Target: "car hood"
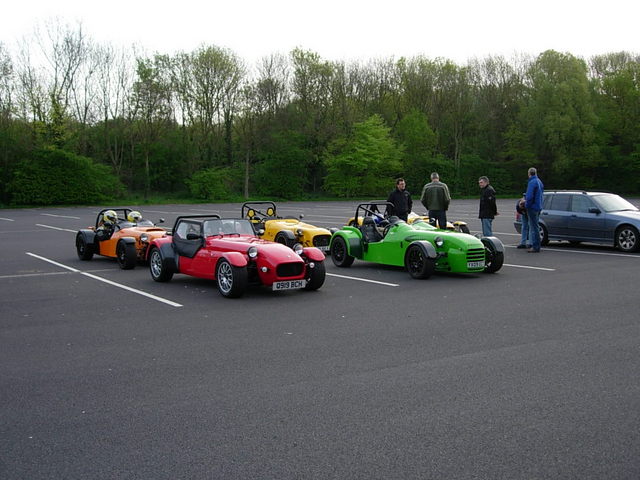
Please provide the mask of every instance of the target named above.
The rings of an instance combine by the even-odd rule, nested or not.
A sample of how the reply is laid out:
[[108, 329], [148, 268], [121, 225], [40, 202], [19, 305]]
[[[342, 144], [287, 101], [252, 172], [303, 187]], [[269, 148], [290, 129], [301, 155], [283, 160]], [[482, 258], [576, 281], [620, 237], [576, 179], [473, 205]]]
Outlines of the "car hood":
[[275, 220], [269, 220], [265, 222], [265, 227], [268, 228], [273, 225], [278, 225], [284, 228], [299, 228], [303, 230], [310, 230], [323, 233], [330, 234], [329, 230], [322, 227], [318, 227], [310, 224], [308, 224], [296, 219], [277, 219]]
[[636, 225], [640, 225], [640, 211], [619, 211], [617, 212], [612, 212], [606, 214], [614, 218], [625, 219], [631, 221]]
[[294, 252], [291, 248], [279, 243], [264, 240], [257, 237], [246, 235], [224, 235], [222, 236], [213, 236], [207, 238], [207, 246], [211, 248], [220, 249], [226, 251], [235, 251], [245, 253], [252, 246], [256, 246], [260, 255], [274, 259], [280, 262], [290, 262], [303, 261], [301, 257]]

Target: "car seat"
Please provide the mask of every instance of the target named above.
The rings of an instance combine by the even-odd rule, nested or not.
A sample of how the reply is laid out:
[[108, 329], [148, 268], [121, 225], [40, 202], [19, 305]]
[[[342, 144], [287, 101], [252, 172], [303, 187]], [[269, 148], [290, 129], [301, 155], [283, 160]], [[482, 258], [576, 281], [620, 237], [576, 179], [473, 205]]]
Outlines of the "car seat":
[[373, 242], [377, 242], [382, 240], [382, 235], [378, 230], [374, 220], [371, 216], [363, 217], [363, 221], [361, 231], [363, 235], [364, 240], [369, 243]]

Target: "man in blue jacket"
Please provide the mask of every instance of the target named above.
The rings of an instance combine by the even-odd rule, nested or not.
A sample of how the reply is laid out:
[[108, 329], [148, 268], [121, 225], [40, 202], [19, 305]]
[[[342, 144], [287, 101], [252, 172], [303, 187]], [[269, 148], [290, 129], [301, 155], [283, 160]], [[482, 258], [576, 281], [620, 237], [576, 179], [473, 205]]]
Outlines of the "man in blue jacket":
[[532, 167], [528, 169], [528, 182], [525, 197], [525, 206], [529, 223], [529, 235], [531, 243], [531, 248], [527, 250], [530, 253], [540, 253], [540, 248], [539, 217], [543, 204], [543, 198], [544, 186], [542, 182], [538, 177], [536, 168]]

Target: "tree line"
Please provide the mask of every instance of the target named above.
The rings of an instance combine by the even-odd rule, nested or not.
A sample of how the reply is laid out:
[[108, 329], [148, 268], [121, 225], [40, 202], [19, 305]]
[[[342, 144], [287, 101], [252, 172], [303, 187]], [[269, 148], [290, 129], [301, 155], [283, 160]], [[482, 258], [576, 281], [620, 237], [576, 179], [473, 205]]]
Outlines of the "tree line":
[[528, 167], [535, 165], [548, 188], [600, 189], [632, 194], [640, 191], [640, 55], [627, 52], [616, 52], [585, 59], [551, 49], [534, 56], [475, 58], [463, 66], [442, 58], [383, 58], [357, 62], [330, 61], [314, 52], [298, 48], [286, 55], [272, 54], [250, 67], [231, 50], [205, 44], [190, 52], [154, 54], [97, 43], [79, 27], [52, 22], [13, 50], [0, 43], [0, 199], [3, 204], [85, 203], [105, 201], [127, 192], [181, 194], [208, 201], [258, 197], [297, 199], [331, 196], [340, 198], [383, 197], [393, 188], [395, 177], [405, 177], [409, 190], [418, 193], [432, 171], [438, 171], [455, 195], [476, 195], [478, 176], [487, 174], [500, 193], [521, 193]]

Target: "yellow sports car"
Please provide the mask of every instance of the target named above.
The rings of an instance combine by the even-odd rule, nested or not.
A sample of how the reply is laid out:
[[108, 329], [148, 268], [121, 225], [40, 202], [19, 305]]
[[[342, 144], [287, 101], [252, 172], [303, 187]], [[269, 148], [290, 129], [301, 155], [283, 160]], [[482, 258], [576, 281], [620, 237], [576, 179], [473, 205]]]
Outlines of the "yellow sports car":
[[[450, 230], [468, 234], [471, 233], [466, 222], [460, 221], [451, 222], [447, 222], [446, 230]], [[406, 223], [411, 224], [415, 222], [422, 221], [429, 223], [429, 217], [426, 215], [419, 215], [412, 211], [408, 215], [408, 219]], [[372, 217], [377, 225], [378, 224], [387, 218], [386, 212], [378, 212], [377, 209]], [[356, 223], [355, 217], [351, 217], [348, 221], [347, 225], [352, 226], [362, 226], [363, 217], [359, 217]], [[372, 208], [377, 208], [374, 204]]]
[[297, 243], [305, 247], [316, 247], [326, 254], [329, 250], [329, 244], [332, 233], [329, 229], [318, 227], [302, 222], [303, 214], [296, 218], [284, 218], [277, 216], [275, 203], [268, 201], [258, 201], [243, 203], [241, 216], [250, 220], [257, 235], [264, 239], [277, 242], [292, 247]]

